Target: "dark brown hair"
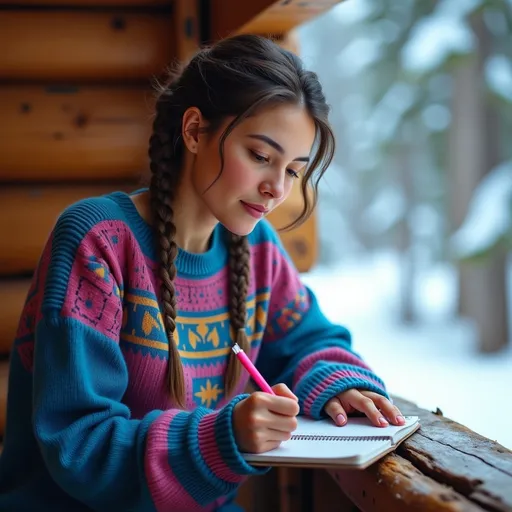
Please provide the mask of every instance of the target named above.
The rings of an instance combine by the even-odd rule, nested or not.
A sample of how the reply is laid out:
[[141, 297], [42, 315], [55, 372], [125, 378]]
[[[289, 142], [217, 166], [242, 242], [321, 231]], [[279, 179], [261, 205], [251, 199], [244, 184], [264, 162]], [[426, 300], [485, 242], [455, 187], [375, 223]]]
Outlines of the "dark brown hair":
[[[304, 207], [298, 218], [286, 228], [294, 227], [308, 218], [316, 203], [318, 182], [332, 160], [334, 149], [334, 137], [328, 122], [329, 109], [316, 74], [304, 69], [300, 58], [266, 38], [253, 35], [239, 35], [219, 41], [214, 46], [202, 48], [178, 74], [172, 72], [166, 82], [159, 87], [149, 152], [151, 173], [150, 194], [153, 219], [156, 232], [160, 264], [162, 316], [169, 342], [169, 385], [172, 398], [181, 407], [185, 407], [185, 384], [182, 364], [174, 336], [177, 315], [174, 282], [176, 271], [175, 261], [178, 251], [175, 239], [176, 229], [173, 222], [173, 203], [180, 179], [185, 149], [181, 135], [183, 114], [189, 107], [197, 107], [208, 122], [208, 133], [214, 134], [228, 117], [234, 118], [220, 136], [219, 151], [221, 163], [220, 176], [224, 161], [224, 144], [231, 131], [246, 118], [269, 106], [277, 104], [293, 104], [303, 106], [315, 122], [316, 129], [315, 152], [301, 182]], [[229, 287], [230, 294], [229, 309], [232, 333], [243, 350], [249, 353], [250, 345], [245, 333], [246, 317], [246, 300], [249, 277], [249, 246], [246, 237], [232, 234], [230, 244]], [[232, 392], [239, 378], [241, 370], [235, 355], [231, 352], [225, 376], [225, 394]]]

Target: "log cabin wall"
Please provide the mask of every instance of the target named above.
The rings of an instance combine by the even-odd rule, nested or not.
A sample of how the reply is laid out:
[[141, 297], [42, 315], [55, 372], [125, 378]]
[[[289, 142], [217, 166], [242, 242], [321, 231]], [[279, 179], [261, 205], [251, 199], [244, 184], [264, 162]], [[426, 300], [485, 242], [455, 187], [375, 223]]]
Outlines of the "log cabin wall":
[[68, 205], [84, 197], [101, 194], [117, 189], [133, 189], [148, 166], [147, 147], [151, 124], [151, 78], [158, 75], [175, 57], [184, 57], [197, 42], [177, 26], [183, 17], [196, 14], [187, 10], [187, 2], [162, 0], [22, 0], [0, 3], [0, 45], [7, 50], [0, 54], [0, 108], [3, 116], [0, 125], [0, 305], [0, 407], [0, 436], [4, 429], [9, 354], [32, 274], [44, 244], [60, 212]]
[[[0, 216], [0, 440], [4, 430], [9, 354], [32, 275], [44, 244], [60, 212], [68, 205], [84, 197], [101, 194], [117, 189], [130, 190], [139, 186], [141, 178], [148, 169], [147, 148], [150, 134], [153, 96], [152, 80], [176, 59], [187, 59], [199, 45], [201, 32], [213, 40], [238, 32], [248, 32], [272, 35], [290, 50], [298, 52], [297, 39], [289, 34], [293, 27], [335, 4], [338, 0], [309, 2], [258, 0], [244, 3], [226, 0], [0, 0], [0, 46], [7, 50], [0, 53]], [[316, 260], [316, 221], [314, 217], [294, 231], [282, 234], [283, 242], [300, 271], [307, 271]], [[270, 220], [278, 229], [294, 220], [303, 207], [298, 186], [286, 204], [271, 215]]]

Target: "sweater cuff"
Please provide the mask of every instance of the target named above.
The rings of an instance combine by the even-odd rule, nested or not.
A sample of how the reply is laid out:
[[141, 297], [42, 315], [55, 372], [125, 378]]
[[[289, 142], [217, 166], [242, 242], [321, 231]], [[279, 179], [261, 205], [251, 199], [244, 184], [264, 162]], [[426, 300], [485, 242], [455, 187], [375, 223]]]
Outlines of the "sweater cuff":
[[324, 407], [329, 400], [342, 392], [352, 389], [366, 390], [378, 393], [389, 399], [383, 381], [370, 371], [353, 365], [328, 363], [317, 363], [298, 383], [294, 391], [299, 399], [301, 413], [314, 419], [320, 419], [325, 416]]

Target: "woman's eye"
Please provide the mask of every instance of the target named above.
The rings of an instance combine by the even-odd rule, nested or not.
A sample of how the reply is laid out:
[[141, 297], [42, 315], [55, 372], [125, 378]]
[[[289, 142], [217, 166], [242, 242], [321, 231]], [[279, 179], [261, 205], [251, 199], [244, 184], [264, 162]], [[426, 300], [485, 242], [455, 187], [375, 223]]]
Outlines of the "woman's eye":
[[287, 169], [287, 171], [291, 177], [295, 178], [299, 178], [299, 173], [296, 171], [292, 169]]
[[253, 151], [250, 151], [251, 154], [254, 159], [259, 162], [263, 163], [268, 162], [269, 159], [266, 157], [260, 154]]

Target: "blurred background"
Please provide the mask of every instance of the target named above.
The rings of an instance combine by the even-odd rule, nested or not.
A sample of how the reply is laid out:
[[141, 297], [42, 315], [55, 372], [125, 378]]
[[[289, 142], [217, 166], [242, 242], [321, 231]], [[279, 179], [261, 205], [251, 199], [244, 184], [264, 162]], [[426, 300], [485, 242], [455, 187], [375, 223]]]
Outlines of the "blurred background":
[[322, 184], [318, 211], [320, 243], [318, 265], [303, 278], [317, 293], [330, 318], [347, 323], [354, 335], [354, 344], [383, 377], [392, 392], [435, 411], [438, 406], [444, 414], [512, 449], [510, 400], [506, 396], [512, 385], [510, 245], [512, 226], [512, 1], [442, 0], [436, 2], [371, 0], [348, 0], [299, 28], [301, 54], [308, 66], [318, 72], [332, 107], [332, 120], [339, 144], [334, 163]]
[[[257, 0], [245, 3], [227, 0], [0, 0], [0, 106], [0, 420], [0, 435], [3, 431], [9, 354], [20, 313], [40, 251], [59, 213], [70, 203], [87, 196], [137, 188], [147, 168], [147, 147], [151, 126], [153, 81], [169, 63], [188, 59], [200, 44], [241, 32], [265, 34], [303, 57], [307, 66], [319, 74], [332, 110], [331, 118], [338, 142], [336, 157], [320, 188], [320, 200], [314, 216], [297, 230], [282, 234], [284, 243], [307, 284], [313, 289], [328, 317], [352, 330], [355, 348], [385, 380], [391, 392], [451, 418], [512, 449], [508, 391], [512, 389], [511, 296], [510, 254], [512, 202], [512, 2], [508, 0], [343, 0]], [[295, 218], [302, 208], [297, 189], [270, 219], [279, 228]]]

